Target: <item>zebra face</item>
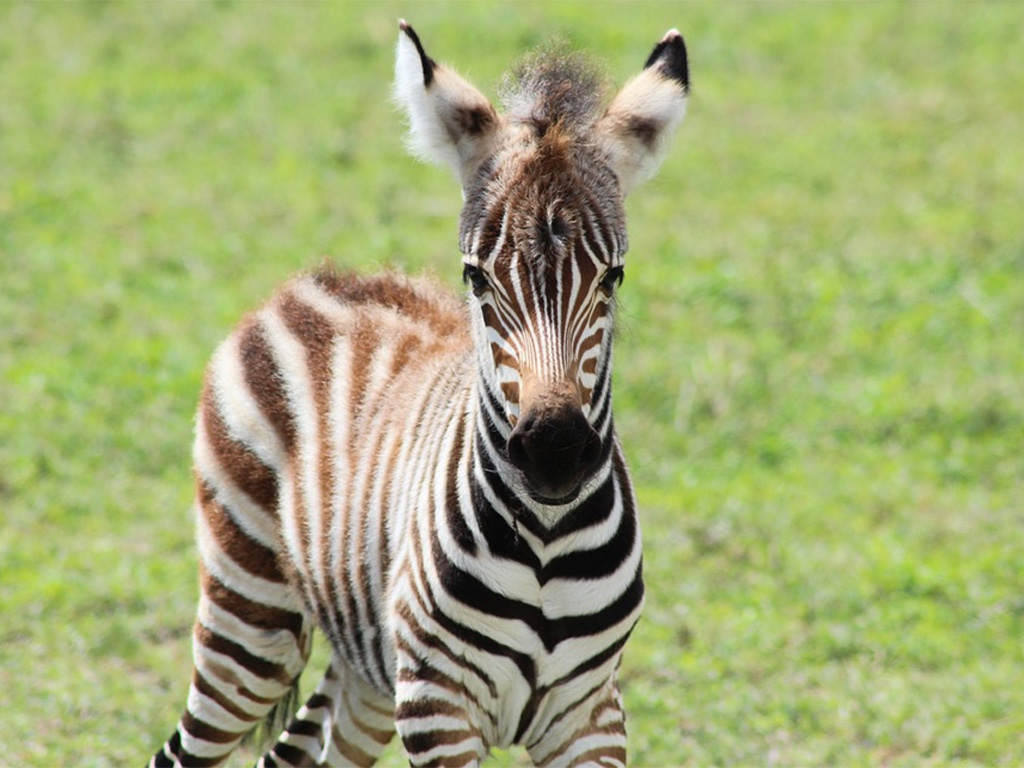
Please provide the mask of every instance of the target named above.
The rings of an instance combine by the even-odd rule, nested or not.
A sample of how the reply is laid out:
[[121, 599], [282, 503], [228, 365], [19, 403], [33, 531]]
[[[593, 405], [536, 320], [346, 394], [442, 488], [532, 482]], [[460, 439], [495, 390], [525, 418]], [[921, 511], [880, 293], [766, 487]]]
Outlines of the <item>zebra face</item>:
[[655, 172], [667, 150], [668, 140], [684, 117], [689, 84], [685, 45], [679, 32], [671, 29], [653, 49], [642, 72], [625, 85], [605, 108], [603, 84], [595, 68], [579, 55], [554, 48], [530, 56], [505, 79], [502, 113], [469, 83], [427, 55], [417, 35], [403, 22], [397, 53], [395, 95], [410, 119], [409, 146], [421, 158], [450, 164], [462, 184], [465, 203], [460, 222], [460, 244], [471, 301], [485, 410], [505, 443], [504, 452], [531, 497], [545, 503], [569, 503], [605, 457], [612, 435], [610, 412], [610, 351], [615, 292], [622, 279], [626, 239], [622, 200], [628, 190]]
[[526, 128], [486, 165], [468, 189], [461, 221], [464, 275], [471, 293], [481, 371], [508, 426], [506, 452], [534, 499], [545, 502], [572, 500], [598, 463], [610, 434], [608, 376], [615, 294], [623, 276], [626, 238], [621, 194], [617, 178], [601, 155], [588, 145], [572, 141], [557, 124], [538, 136], [535, 127]]

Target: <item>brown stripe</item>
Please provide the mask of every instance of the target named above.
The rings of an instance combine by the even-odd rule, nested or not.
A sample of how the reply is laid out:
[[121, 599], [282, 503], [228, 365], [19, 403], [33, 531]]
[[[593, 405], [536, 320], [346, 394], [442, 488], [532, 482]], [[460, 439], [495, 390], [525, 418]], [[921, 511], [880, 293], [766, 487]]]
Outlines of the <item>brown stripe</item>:
[[502, 382], [500, 385], [502, 392], [509, 403], [518, 404], [520, 396], [520, 390], [518, 382]]
[[361, 699], [360, 700], [365, 708], [383, 717], [390, 719], [394, 719], [394, 709], [388, 709], [378, 706], [371, 702]]
[[576, 756], [569, 765], [574, 766], [607, 764], [608, 765], [626, 764], [626, 750], [622, 747], [616, 747], [606, 746], [589, 750]]
[[[409, 733], [403, 735], [403, 744], [410, 755], [428, 751], [440, 745], [449, 745], [458, 744], [468, 739], [479, 738], [479, 733], [474, 730], [466, 729], [458, 730], [436, 729], [434, 730]], [[449, 764], [446, 757], [445, 765]]]
[[[502, 223], [507, 209], [506, 204], [510, 193], [506, 193], [505, 195], [494, 201], [486, 210], [483, 221], [478, 225], [479, 241], [477, 252], [481, 258], [489, 257], [494, 248], [501, 233]], [[511, 232], [506, 231], [506, 245], [511, 241]], [[513, 222], [509, 221], [509, 229], [513, 228]]]
[[278, 704], [280, 700], [280, 697], [263, 697], [258, 695], [244, 687], [239, 680], [235, 682], [238, 688], [238, 693], [245, 698], [257, 704], [268, 705], [272, 706]]
[[234, 484], [238, 488], [263, 510], [276, 516], [278, 501], [278, 485], [276, 476], [245, 444], [232, 438], [224, 422], [210, 386], [205, 386], [201, 400], [200, 413], [206, 435], [213, 453]]
[[427, 698], [422, 698], [415, 700], [405, 701], [399, 704], [394, 714], [396, 720], [419, 718], [423, 718], [442, 715], [465, 720], [467, 716], [464, 709], [446, 700]]
[[296, 640], [301, 644], [303, 631], [303, 618], [301, 614], [278, 608], [254, 601], [229, 588], [211, 574], [201, 565], [200, 569], [202, 586], [205, 595], [224, 610], [234, 615], [247, 624], [261, 630], [286, 630], [292, 633]]
[[[463, 656], [457, 655], [441, 642], [439, 638], [428, 634], [415, 623], [410, 611], [401, 605], [398, 610], [409, 627], [410, 631], [421, 644], [443, 656], [454, 665], [470, 671], [487, 686], [492, 698], [498, 698], [498, 690], [494, 681], [481, 668], [469, 661]], [[421, 661], [414, 673], [400, 675], [400, 679], [408, 681], [413, 680], [420, 680], [432, 682], [450, 690], [460, 691], [464, 686], [436, 668]], [[487, 709], [480, 705], [479, 701], [470, 691], [466, 690], [462, 694], [482, 710]], [[407, 646], [403, 640], [397, 640], [398, 649], [403, 649], [411, 656], [416, 657], [415, 651]]]
[[[351, 342], [351, 360], [349, 372], [351, 400], [347, 405], [349, 418], [354, 423], [369, 404], [367, 390], [373, 363], [383, 343], [380, 333], [370, 317], [361, 316], [349, 331]], [[364, 557], [357, 557], [348, 561], [342, 571], [343, 588], [349, 614], [355, 623], [348, 628], [357, 649], [360, 666], [368, 670], [373, 662], [374, 644], [367, 643], [368, 627], [356, 627], [364, 613], [371, 624], [375, 624], [375, 617], [367, 601], [364, 612], [360, 610], [360, 597], [369, 593], [369, 578], [365, 571]], [[345, 501], [345, 534], [353, 539], [350, 545], [359, 553], [365, 552], [363, 515], [368, 507], [367, 496], [372, 490], [372, 471], [362, 484], [361, 495], [357, 496], [354, 488], [350, 486], [348, 497]], [[370, 443], [371, 433], [350, 434], [350, 444], [339, 449], [349, 451], [352, 478], [360, 476], [365, 467], [354, 470], [355, 466], [368, 457], [378, 457], [380, 446]]]
[[196, 718], [190, 711], [186, 710], [181, 719], [181, 726], [196, 738], [209, 742], [219, 744], [227, 744], [239, 738], [243, 734], [224, 731]]
[[280, 583], [285, 582], [285, 577], [278, 566], [276, 556], [274, 552], [248, 536], [235, 522], [229, 509], [216, 500], [213, 488], [208, 484], [200, 480], [197, 484], [197, 494], [201, 507], [199, 514], [203, 515], [221, 551], [249, 573], [269, 581]]
[[[596, 243], [592, 240], [594, 244], [591, 249], [598, 254], [606, 250], [612, 253], [615, 249], [615, 237], [612, 229], [613, 223], [608, 221], [603, 211], [606, 206], [601, 205], [593, 194], [589, 194], [587, 203], [590, 203], [589, 209], [596, 221], [598, 232], [598, 242], [604, 245], [604, 248], [596, 247]], [[616, 227], [620, 231], [624, 229], [621, 225]]]
[[[390, 508], [393, 487], [397, 484], [391, 480], [396, 477], [396, 467], [400, 450], [402, 446], [400, 438], [390, 441], [390, 448], [386, 457], [378, 457], [384, 459], [384, 484], [381, 496], [381, 510], [386, 510]], [[380, 550], [379, 554], [381, 574], [386, 576], [390, 571], [391, 565], [391, 555], [388, 536], [388, 524], [389, 516], [385, 514], [379, 514], [377, 524], [377, 534]]]
[[195, 641], [203, 645], [211, 651], [228, 657], [247, 670], [258, 677], [269, 680], [275, 680], [286, 686], [291, 686], [292, 678], [281, 665], [268, 661], [249, 652], [239, 644], [211, 630], [203, 625], [199, 625], [194, 634]]
[[[517, 360], [503, 347], [493, 341], [490, 345], [493, 358], [496, 366], [504, 365], [518, 371]], [[495, 329], [500, 331], [500, 328]]]
[[[363, 722], [350, 712], [350, 718], [355, 725], [367, 736], [383, 746], [388, 744], [395, 733], [394, 729], [386, 730], [375, 728]], [[365, 702], [360, 699], [360, 703], [366, 706]]]
[[[332, 377], [332, 349], [337, 337], [336, 329], [329, 319], [291, 294], [282, 296], [279, 308], [280, 314], [286, 326], [304, 346], [317, 419], [318, 445], [318, 470], [322, 550], [319, 554], [327, 563], [330, 544], [329, 533], [331, 525], [331, 501], [335, 484], [333, 454], [329, 418], [331, 409], [330, 392]], [[310, 502], [306, 494], [302, 494], [302, 516], [301, 527], [307, 562], [305, 570], [310, 576], [306, 583], [317, 594], [317, 603], [326, 604], [330, 595], [321, 594], [319, 574], [312, 574], [312, 554], [309, 547], [308, 512], [304, 507]]]
[[[598, 734], [620, 734], [625, 737], [624, 721], [620, 719], [605, 726], [600, 727], [592, 725], [578, 730], [561, 743], [556, 750], [550, 753], [544, 760], [536, 764], [542, 768], [556, 762], [560, 764], [564, 763], [564, 754], [573, 744], [589, 735]], [[626, 764], [626, 752], [624, 746], [607, 746], [597, 747], [573, 758], [569, 765], [575, 766], [580, 765], [600, 764], [606, 760], [611, 762], [618, 761], [622, 764]], [[596, 719], [598, 709], [590, 715], [592, 721]]]
[[[569, 257], [560, 261], [555, 265], [560, 272], [560, 278], [562, 286], [560, 311], [563, 319], [563, 333], [567, 333], [571, 328], [575, 320], [576, 311], [581, 301], [586, 300], [588, 294], [585, 289], [589, 282], [587, 278], [587, 272], [590, 265], [590, 260], [576, 259], [574, 253]], [[576, 306], [571, 304], [571, 287], [574, 281], [571, 267], [574, 263], [579, 267], [581, 272], [580, 281], [581, 285], [576, 300]]]
[[192, 682], [194, 687], [199, 693], [213, 701], [223, 709], [233, 716], [244, 722], [253, 722], [256, 718], [239, 707], [232, 701], [226, 697], [202, 675], [197, 668], [194, 672]]
[[418, 325], [427, 324], [436, 336], [454, 336], [468, 340], [463, 306], [449, 293], [429, 284], [424, 287], [404, 276], [389, 273], [367, 276], [358, 276], [351, 272], [343, 272], [326, 265], [313, 276], [313, 282], [330, 293], [343, 304], [377, 305], [391, 310], [412, 320]]
[[332, 739], [339, 752], [352, 764], [358, 766], [364, 766], [368, 768], [376, 763], [376, 756], [372, 756], [353, 744], [345, 740], [340, 732], [335, 727], [332, 731]]
[[[444, 755], [442, 763], [440, 761], [428, 763], [430, 765], [443, 764], [447, 768], [460, 768], [463, 766], [473, 766], [478, 765], [481, 756], [474, 750], [452, 755]], [[431, 747], [428, 742], [425, 749], [414, 751], [426, 751]], [[413, 737], [417, 736], [419, 734], [414, 734]], [[408, 743], [404, 739], [403, 743]]]
[[182, 749], [179, 753], [176, 754], [177, 764], [191, 768], [212, 768], [219, 765], [224, 761], [226, 756], [222, 755], [210, 757], [202, 757], [194, 755]]
[[[383, 432], [380, 444], [375, 447], [376, 465], [371, 482], [371, 489], [380, 491], [380, 508], [365, 508], [361, 527], [370, 543], [362, 550], [366, 555], [367, 564], [363, 576], [365, 581], [364, 586], [370, 619], [376, 626], [378, 617], [384, 613], [379, 600], [387, 596], [378, 594], [370, 587], [371, 571], [377, 574], [382, 585], [386, 585], [390, 566], [390, 555], [387, 537], [387, 527], [390, 516], [380, 512], [388, 509], [391, 489], [393, 484], [396, 449], [400, 441], [391, 438], [393, 430]], [[383, 632], [375, 632], [371, 648], [375, 667], [385, 685], [390, 685], [390, 671], [385, 660], [383, 646], [387, 634]]]
[[[510, 338], [510, 333], [503, 323], [501, 318], [492, 305], [488, 304], [482, 304], [481, 309], [482, 317], [485, 327], [492, 329], [502, 338]], [[497, 363], [499, 353], [504, 356], [504, 352], [500, 347], [496, 350], [492, 349], [494, 355]], [[508, 364], [515, 369], [519, 369], [515, 360], [508, 359]], [[503, 362], [506, 359], [502, 357]]]
[[[550, 732], [559, 723], [569, 715], [578, 709], [606, 685], [608, 681], [602, 680], [574, 701], [562, 708], [556, 716], [546, 722], [546, 732]], [[541, 701], [551, 690], [550, 686], [545, 686], [533, 692], [529, 704], [535, 715]], [[521, 719], [518, 731], [525, 734], [532, 722]], [[536, 746], [548, 733], [544, 733], [532, 743], [527, 745], [528, 749]], [[590, 718], [594, 719], [593, 711]]]
[[242, 327], [239, 343], [239, 350], [246, 383], [265, 417], [279, 435], [289, 454], [294, 452], [297, 434], [297, 429], [289, 409], [283, 386], [283, 376], [271, 352], [262, 326], [254, 316]]
[[[466, 689], [463, 683], [456, 681], [435, 667], [421, 661], [415, 670], [405, 669], [400, 669], [397, 676], [398, 680], [405, 682], [429, 682], [445, 689], [458, 692], [480, 712], [488, 718], [492, 725], [496, 724], [495, 718], [488, 708], [484, 707], [476, 696]], [[413, 656], [415, 652], [402, 640], [397, 641], [397, 650], [403, 650]], [[408, 715], [402, 715], [396, 712], [395, 716], [396, 720]], [[491, 694], [496, 698], [496, 689], [492, 689]]]
[[419, 339], [413, 335], [403, 335], [401, 339], [397, 342], [392, 359], [390, 373], [392, 379], [397, 376], [399, 372], [405, 368], [411, 360], [420, 359], [420, 350], [422, 345]]

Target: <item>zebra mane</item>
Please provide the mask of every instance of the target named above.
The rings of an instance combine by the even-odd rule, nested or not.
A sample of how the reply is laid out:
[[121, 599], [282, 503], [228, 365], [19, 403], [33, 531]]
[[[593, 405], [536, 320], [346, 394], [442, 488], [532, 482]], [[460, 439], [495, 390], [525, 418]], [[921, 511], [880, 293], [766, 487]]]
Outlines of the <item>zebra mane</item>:
[[583, 53], [570, 50], [565, 41], [554, 41], [525, 56], [504, 78], [500, 90], [500, 96], [506, 115], [512, 122], [532, 126], [539, 137], [543, 137], [552, 126], [559, 126], [561, 131], [577, 137], [593, 124], [605, 99], [606, 84], [604, 74], [596, 63]]

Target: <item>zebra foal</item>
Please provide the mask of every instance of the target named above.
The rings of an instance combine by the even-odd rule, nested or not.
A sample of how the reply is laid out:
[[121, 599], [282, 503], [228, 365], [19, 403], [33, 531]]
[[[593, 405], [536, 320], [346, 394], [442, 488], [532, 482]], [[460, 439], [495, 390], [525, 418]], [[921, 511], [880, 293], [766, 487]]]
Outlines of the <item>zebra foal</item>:
[[184, 714], [151, 765], [216, 765], [290, 690], [307, 662], [314, 626], [329, 637], [333, 658], [322, 680], [260, 764], [373, 764], [397, 729], [412, 765], [476, 765], [493, 746], [524, 745], [537, 765], [625, 764], [625, 729], [616, 673], [625, 642], [639, 616], [643, 600], [640, 535], [629, 478], [613, 425], [611, 401], [612, 323], [626, 246], [623, 195], [655, 170], [684, 113], [689, 84], [684, 39], [673, 29], [655, 47], [642, 71], [603, 108], [600, 77], [580, 56], [550, 50], [528, 57], [506, 82], [502, 114], [469, 83], [429, 58], [412, 27], [400, 22], [395, 94], [409, 116], [411, 149], [425, 159], [449, 163], [461, 182], [465, 202], [458, 227], [468, 299], [460, 302], [434, 283], [386, 274], [366, 278], [325, 268], [284, 285], [266, 306], [247, 317], [213, 355], [198, 410], [194, 455], [201, 592], [193, 640], [194, 670]]

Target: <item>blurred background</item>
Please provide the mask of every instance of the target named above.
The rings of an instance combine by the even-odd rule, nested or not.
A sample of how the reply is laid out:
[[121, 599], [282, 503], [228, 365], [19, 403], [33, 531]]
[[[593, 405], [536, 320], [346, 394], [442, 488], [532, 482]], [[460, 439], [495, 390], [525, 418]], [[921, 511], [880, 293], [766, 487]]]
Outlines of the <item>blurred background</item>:
[[[770, 3], [636, 2], [398, 3], [384, 2], [7, 2], [0, 5], [0, 740], [6, 765], [118, 765], [143, 762], [169, 734], [185, 701], [197, 583], [191, 513], [190, 447], [193, 412], [206, 359], [238, 319], [288, 276], [329, 256], [345, 266], [432, 271], [459, 290], [458, 187], [446, 169], [422, 166], [404, 154], [402, 120], [388, 100], [397, 17], [409, 19], [434, 57], [453, 65], [491, 95], [506, 66], [533, 46], [558, 35], [599, 57], [616, 85], [638, 71], [665, 30], [678, 26], [688, 42], [693, 83], [689, 112], [662, 172], [629, 199], [630, 241], [615, 373], [617, 425], [636, 480], [644, 530], [649, 603], [621, 668], [632, 758], [637, 765], [1018, 764], [1024, 761], [1024, 144], [1024, 15], [1019, 4], [974, 2]], [[494, 762], [517, 765], [524, 754], [512, 751]]]

